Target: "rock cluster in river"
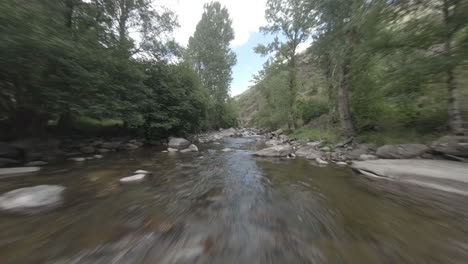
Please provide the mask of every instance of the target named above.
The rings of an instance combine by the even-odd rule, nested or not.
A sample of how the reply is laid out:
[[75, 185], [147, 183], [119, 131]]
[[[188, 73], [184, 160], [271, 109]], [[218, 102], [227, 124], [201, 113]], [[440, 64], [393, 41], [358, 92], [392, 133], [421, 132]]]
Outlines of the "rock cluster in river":
[[[266, 133], [264, 137], [266, 148], [254, 153], [255, 156], [274, 157], [292, 157], [292, 153], [299, 157], [314, 160], [320, 164], [326, 164], [320, 161], [332, 162], [338, 164], [350, 163], [355, 160], [364, 161], [382, 159], [424, 159], [445, 158], [454, 159], [460, 161], [466, 161], [463, 157], [468, 157], [468, 137], [456, 136], [447, 136], [440, 139], [433, 143], [431, 147], [423, 144], [409, 144], [387, 145], [382, 146], [376, 149], [372, 149], [366, 144], [355, 143], [352, 138], [346, 139], [333, 146], [331, 145], [325, 145], [323, 141], [305, 142], [292, 139], [282, 133], [284, 132], [280, 129], [269, 133]], [[288, 150], [291, 145], [294, 151], [282, 151], [283, 149]]]

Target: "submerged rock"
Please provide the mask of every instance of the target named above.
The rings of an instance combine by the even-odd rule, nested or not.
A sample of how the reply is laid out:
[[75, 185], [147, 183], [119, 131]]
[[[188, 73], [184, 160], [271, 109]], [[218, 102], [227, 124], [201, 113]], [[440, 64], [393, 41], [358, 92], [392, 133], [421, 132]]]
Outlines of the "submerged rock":
[[431, 150], [426, 145], [420, 144], [401, 144], [399, 145], [385, 145], [377, 149], [376, 155], [381, 158], [388, 159], [407, 159], [412, 158], [419, 157]]
[[76, 157], [74, 158], [69, 158], [68, 160], [74, 161], [77, 162], [83, 162], [87, 160], [87, 158], [83, 157]]
[[38, 167], [15, 167], [13, 168], [0, 168], [0, 176], [11, 175], [20, 174], [31, 173], [39, 171], [42, 168]]
[[137, 174], [135, 175], [123, 178], [120, 179], [120, 182], [123, 183], [136, 183], [140, 182], [144, 180], [146, 176], [146, 174]]
[[288, 144], [286, 145], [279, 145], [264, 149], [261, 150], [256, 152], [253, 154], [254, 156], [267, 157], [285, 157], [293, 153], [294, 151], [294, 149]]
[[190, 142], [187, 140], [183, 138], [171, 138], [168, 145], [171, 148], [180, 149], [186, 147], [190, 145]]
[[91, 146], [85, 146], [80, 148], [80, 152], [84, 154], [91, 154], [95, 152], [95, 148]]
[[43, 166], [48, 165], [48, 162], [42, 161], [32, 161], [27, 163], [24, 165], [28, 167]]
[[0, 210], [13, 213], [30, 214], [43, 212], [51, 210], [59, 206], [63, 203], [63, 193], [66, 188], [62, 186], [54, 185], [40, 185], [32, 187], [22, 188], [8, 192], [0, 196]]

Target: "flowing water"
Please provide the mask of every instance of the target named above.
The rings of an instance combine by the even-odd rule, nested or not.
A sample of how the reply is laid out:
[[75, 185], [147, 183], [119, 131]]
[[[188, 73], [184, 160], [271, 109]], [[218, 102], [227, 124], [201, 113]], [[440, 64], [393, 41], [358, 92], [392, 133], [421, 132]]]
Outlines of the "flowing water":
[[[163, 153], [155, 148], [110, 154], [101, 160], [93, 160], [82, 164], [69, 162], [44, 169], [39, 175], [1, 179], [0, 193], [16, 188], [42, 184], [59, 184], [68, 187], [64, 206], [52, 212], [31, 216], [0, 215], [0, 264], [47, 263], [157, 264], [182, 263], [339, 263], [365, 264], [388, 263], [468, 263], [468, 219], [430, 205], [413, 202], [407, 198], [391, 196], [362, 183], [349, 169], [336, 167], [319, 167], [306, 160], [275, 159], [271, 160], [253, 158], [250, 153], [259, 147], [254, 138], [228, 138], [220, 145], [200, 145], [200, 153], [177, 154]], [[118, 179], [129, 175], [138, 168], [154, 172], [143, 184], [119, 185]], [[224, 147], [231, 147], [233, 152], [221, 152]]]

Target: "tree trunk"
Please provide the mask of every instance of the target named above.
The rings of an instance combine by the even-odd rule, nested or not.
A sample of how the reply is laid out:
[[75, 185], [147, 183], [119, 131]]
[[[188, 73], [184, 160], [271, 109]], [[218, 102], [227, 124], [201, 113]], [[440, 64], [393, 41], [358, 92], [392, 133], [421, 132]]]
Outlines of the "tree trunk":
[[[290, 61], [290, 66], [289, 87], [289, 93], [290, 93], [288, 105], [288, 128], [291, 132], [292, 131], [296, 130], [296, 126], [297, 126], [296, 122], [295, 113], [295, 104], [297, 92], [297, 85], [296, 66], [295, 55], [293, 55]], [[295, 54], [295, 51], [293, 51], [293, 54]]]
[[451, 17], [450, 10], [449, 2], [446, 0], [444, 0], [443, 11], [444, 21], [446, 28], [446, 36], [444, 46], [444, 52], [448, 66], [446, 72], [447, 77], [446, 79], [446, 83], [448, 91], [448, 105], [449, 123], [452, 133], [457, 134], [464, 134], [463, 123], [459, 102], [459, 92], [456, 83], [454, 71], [455, 71], [455, 66], [452, 61], [452, 50], [451, 44], [454, 33], [451, 27], [450, 22]]
[[349, 101], [350, 101], [349, 95], [351, 87], [351, 73], [350, 69], [352, 61], [353, 46], [353, 34], [351, 30], [346, 33], [345, 52], [342, 64], [342, 77], [340, 85], [338, 91], [338, 106], [339, 110], [340, 120], [342, 127], [344, 136], [351, 137], [355, 134], [354, 125], [352, 120]]

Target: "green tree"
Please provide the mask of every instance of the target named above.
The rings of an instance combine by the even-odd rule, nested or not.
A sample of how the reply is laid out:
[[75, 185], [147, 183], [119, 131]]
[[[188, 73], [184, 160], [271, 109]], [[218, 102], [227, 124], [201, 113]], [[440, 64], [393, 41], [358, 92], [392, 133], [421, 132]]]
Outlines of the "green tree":
[[255, 48], [256, 52], [265, 55], [269, 53], [274, 52], [277, 59], [280, 61], [286, 60], [289, 69], [288, 84], [288, 88], [287, 92], [289, 104], [287, 105], [288, 119], [288, 125], [289, 129], [294, 130], [296, 126], [296, 115], [294, 111], [297, 94], [297, 79], [296, 56], [299, 45], [303, 43], [309, 39], [315, 24], [316, 19], [314, 11], [310, 7], [307, 1], [301, 0], [268, 0], [265, 16], [268, 25], [260, 29], [266, 34], [281, 34], [284, 41], [281, 41], [279, 37], [275, 37], [274, 41], [267, 45], [260, 45]]
[[230, 43], [234, 38], [234, 32], [232, 28], [232, 22], [229, 16], [228, 10], [218, 2], [213, 2], [204, 5], [204, 12], [200, 21], [197, 25], [195, 33], [189, 40], [187, 52], [187, 60], [191, 62], [194, 68], [200, 76], [202, 84], [209, 92], [211, 104], [208, 116], [213, 127], [220, 127], [232, 125], [231, 121], [226, 120], [224, 116], [229, 115], [227, 104], [228, 106], [230, 84], [232, 80], [232, 68], [236, 62], [236, 58], [235, 54], [230, 47]]

